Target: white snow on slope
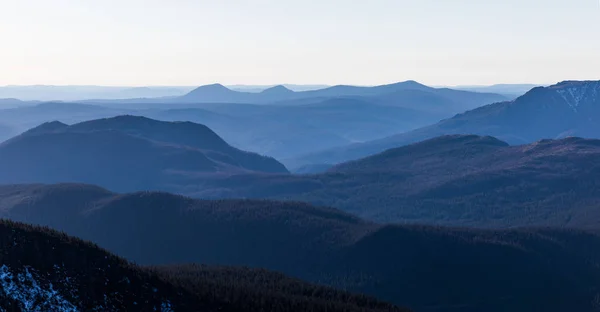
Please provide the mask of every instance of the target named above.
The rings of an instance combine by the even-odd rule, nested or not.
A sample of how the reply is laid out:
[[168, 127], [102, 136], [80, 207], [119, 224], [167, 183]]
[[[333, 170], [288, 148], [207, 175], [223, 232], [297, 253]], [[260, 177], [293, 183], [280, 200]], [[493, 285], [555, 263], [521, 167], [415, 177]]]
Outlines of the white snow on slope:
[[577, 109], [583, 101], [589, 100], [590, 101], [597, 101], [600, 94], [600, 82], [590, 82], [588, 83], [580, 84], [559, 89], [556, 89], [556, 91], [567, 103], [573, 110], [575, 112], [577, 112]]
[[[40, 275], [31, 267], [24, 267], [24, 273], [14, 274], [7, 265], [0, 266], [0, 300], [7, 298], [11, 299], [20, 305], [21, 310], [27, 312], [79, 312], [77, 306], [65, 299], [54, 287], [50, 282], [45, 288], [41, 284], [38, 280]], [[123, 311], [118, 302], [122, 302], [120, 298], [109, 297], [105, 293], [104, 301], [91, 310], [93, 311], [114, 312]], [[59, 283], [62, 287], [63, 294], [66, 293], [77, 300], [77, 287], [71, 284], [71, 280], [60, 266], [55, 265], [54, 269], [57, 274], [64, 277]], [[174, 311], [170, 302], [165, 300], [160, 307], [155, 307], [153, 311], [170, 312]], [[0, 312], [6, 311], [0, 306]]]
[[65, 299], [55, 290], [51, 284], [44, 288], [38, 282], [32, 273], [33, 269], [25, 267], [25, 272], [14, 275], [5, 264], [0, 269], [0, 293], [4, 293], [5, 296], [19, 303], [21, 306], [22, 311], [31, 312], [45, 311], [68, 312], [78, 312], [77, 308]]

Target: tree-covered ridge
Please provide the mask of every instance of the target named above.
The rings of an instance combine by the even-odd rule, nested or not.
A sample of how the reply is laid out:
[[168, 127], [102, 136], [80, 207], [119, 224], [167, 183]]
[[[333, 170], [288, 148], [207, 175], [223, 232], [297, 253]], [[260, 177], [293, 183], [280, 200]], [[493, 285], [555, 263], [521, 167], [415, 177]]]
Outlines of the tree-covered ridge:
[[[379, 224], [366, 221], [331, 208], [317, 207], [302, 203], [258, 200], [199, 200], [167, 193], [145, 192], [126, 194], [114, 194], [97, 187], [81, 185], [18, 185], [0, 187], [0, 213], [16, 220], [49, 226], [92, 241], [119, 255], [142, 264], [159, 265], [190, 263], [264, 268], [309, 281], [372, 296], [420, 311], [530, 311], [541, 308], [545, 311], [594, 311], [594, 299], [600, 292], [600, 238], [594, 234], [576, 230], [544, 228], [501, 230], [479, 230], [441, 227]], [[197, 266], [186, 274], [206, 276]], [[244, 283], [257, 284], [251, 273]], [[266, 285], [265, 294], [271, 293]]]
[[214, 179], [198, 184], [191, 182], [181, 191], [196, 197], [208, 198], [235, 197], [299, 200], [318, 205], [332, 206], [368, 219], [378, 221], [492, 228], [543, 226], [595, 229], [600, 225], [600, 215], [596, 208], [599, 204], [600, 169], [597, 160], [600, 155], [600, 141], [580, 138], [567, 138], [559, 140], [543, 140], [529, 145], [511, 146], [495, 138], [470, 135], [455, 135], [440, 137], [406, 146], [392, 149], [379, 154], [335, 166], [323, 174], [292, 176], [273, 176], [239, 175]]
[[93, 244], [47, 228], [35, 227], [10, 221], [2, 220], [0, 224], [0, 260], [3, 270], [0, 307], [8, 311], [64, 311], [100, 311], [149, 310], [165, 308], [161, 311], [172, 311], [168, 307], [178, 310], [190, 310], [200, 302], [190, 294], [182, 294], [181, 290], [120, 258], [113, 255]]
[[209, 267], [192, 265], [155, 268], [138, 267], [100, 248], [96, 245], [44, 227], [36, 227], [10, 221], [0, 220], [0, 307], [5, 311], [194, 311], [312, 311], [316, 312], [334, 311], [379, 312], [408, 311], [361, 295], [355, 295], [320, 286], [313, 285], [263, 270], [250, 270], [242, 268]]
[[149, 269], [166, 280], [188, 290], [201, 298], [209, 298], [225, 302], [243, 311], [295, 311], [300, 307], [305, 311], [349, 311], [408, 312], [408, 309], [398, 308], [370, 297], [352, 294], [336, 290], [332, 288], [307, 283], [297, 279], [287, 277], [283, 274], [271, 272], [263, 269], [256, 269], [241, 267], [231, 267], [209, 266], [190, 264], [192, 265], [183, 265], [152, 267]]

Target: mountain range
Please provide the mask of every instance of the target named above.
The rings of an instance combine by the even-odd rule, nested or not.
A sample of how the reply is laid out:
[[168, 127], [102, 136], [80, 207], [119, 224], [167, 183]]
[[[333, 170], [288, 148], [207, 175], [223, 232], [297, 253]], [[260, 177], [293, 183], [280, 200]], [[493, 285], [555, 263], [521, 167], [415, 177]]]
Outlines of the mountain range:
[[187, 120], [204, 124], [212, 128], [234, 145], [244, 149], [279, 158], [291, 157], [304, 154], [308, 151], [316, 151], [335, 146], [341, 146], [355, 142], [359, 142], [418, 127], [442, 119], [447, 113], [436, 111], [425, 111], [419, 109], [377, 104], [373, 100], [358, 98], [330, 98], [316, 103], [286, 106], [239, 104], [205, 104], [199, 108], [175, 109], [151, 112], [145, 112], [147, 116], [162, 120]]
[[600, 184], [597, 160], [600, 155], [600, 141], [592, 139], [570, 138], [558, 140], [544, 140], [528, 145], [511, 146], [497, 138], [471, 135], [453, 135], [440, 137], [394, 149], [370, 157], [334, 166], [321, 174], [275, 176], [236, 175], [203, 182], [200, 187], [191, 186], [180, 191], [191, 196], [206, 198], [268, 198], [306, 201], [314, 204], [332, 206], [368, 219], [389, 222], [402, 222], [492, 228], [535, 226], [573, 227], [594, 229], [600, 225], [600, 218], [595, 209], [600, 202], [596, 188]]
[[[235, 91], [246, 92], [253, 92], [257, 93], [273, 87], [278, 86], [279, 85], [245, 85], [238, 84], [234, 85], [227, 85], [226, 87], [230, 89]], [[298, 84], [282, 84], [280, 85], [295, 92], [308, 91], [322, 89], [329, 87], [329, 85], [324, 85], [316, 84], [318, 85], [310, 84], [306, 85]]]
[[304, 99], [319, 98], [327, 98], [361, 96], [361, 97], [372, 96], [378, 96], [396, 93], [396, 96], [401, 99], [404, 91], [411, 91], [407, 94], [416, 94], [442, 97], [447, 100], [466, 105], [475, 105], [474, 107], [488, 103], [507, 99], [500, 95], [491, 93], [483, 93], [462, 91], [444, 88], [437, 89], [423, 85], [414, 81], [406, 81], [392, 84], [369, 87], [339, 85], [315, 90], [296, 92], [289, 89], [281, 85], [275, 86], [264, 90], [258, 93], [234, 91], [220, 84], [214, 84], [199, 87], [180, 97], [174, 100], [174, 102], [209, 103], [273, 103]]
[[82, 185], [14, 185], [0, 187], [0, 211], [3, 217], [35, 224], [46, 225], [95, 242], [113, 252], [142, 264], [157, 264], [200, 262], [208, 264], [237, 265], [268, 268], [308, 280], [368, 294], [422, 311], [528, 311], [539, 309], [546, 311], [593, 311], [595, 298], [599, 295], [600, 269], [600, 240], [597, 235], [573, 230], [525, 229], [506, 231], [492, 231], [375, 224], [329, 208], [314, 207], [307, 204], [260, 201], [204, 201], [163, 193], [115, 194], [97, 187]]
[[0, 183], [52, 183], [69, 182], [92, 183], [116, 191], [162, 190], [200, 198], [242, 198], [295, 200], [335, 207], [370, 220], [493, 228], [528, 226], [546, 226], [580, 228], [595, 228], [600, 220], [593, 211], [599, 200], [594, 188], [598, 183], [595, 160], [600, 154], [600, 142], [592, 139], [571, 138], [539, 141], [532, 144], [512, 146], [496, 138], [471, 135], [456, 135], [444, 136], [390, 150], [373, 156], [339, 165], [325, 164], [299, 169], [311, 174], [291, 175], [282, 164], [271, 158], [242, 151], [232, 147], [206, 126], [187, 122], [162, 122], [143, 117], [121, 116], [69, 125], [58, 122], [47, 123], [0, 144]]
[[0, 86], [0, 98], [13, 98], [25, 101], [71, 101], [91, 99], [112, 99], [137, 98], [151, 98], [156, 97], [179, 96], [189, 92], [194, 87], [176, 86], [172, 87], [164, 86], [142, 87], [119, 87], [84, 85], [80, 86], [74, 85], [70, 86], [40, 85], [28, 85], [18, 86]]
[[207, 125], [235, 147], [246, 150], [283, 159], [294, 157], [334, 147], [381, 138], [401, 132], [407, 131], [436, 122], [453, 114], [464, 111], [464, 105], [428, 92], [406, 90], [401, 97], [394, 93], [380, 96], [365, 97], [311, 98], [271, 105], [211, 103], [197, 104], [174, 103], [160, 104], [91, 104], [52, 102], [0, 110], [0, 124], [4, 124], [12, 130], [0, 134], [0, 141], [5, 140], [16, 134], [37, 126], [42, 123], [58, 120], [68, 125], [94, 119], [130, 114], [166, 121], [189, 121]]
[[504, 95], [513, 98], [520, 96], [534, 88], [542, 85], [534, 84], [494, 84], [496, 85], [484, 86], [457, 86], [451, 87], [452, 89], [469, 91], [474, 92], [481, 92], [496, 93]]
[[[336, 86], [319, 90], [294, 92], [282, 86], [273, 87], [258, 93], [233, 91], [219, 84], [200, 87], [186, 96], [203, 100], [187, 100], [175, 97], [147, 98], [136, 98], [120, 100], [91, 100], [74, 103], [61, 102], [33, 103], [6, 106], [0, 112], [0, 124], [4, 124], [11, 131], [0, 131], [0, 142], [42, 123], [57, 120], [67, 124], [122, 115], [137, 115], [165, 121], [190, 121], [207, 125], [235, 147], [280, 159], [294, 158], [307, 154], [359, 142], [365, 142], [416, 129], [472, 108], [497, 101], [506, 100], [504, 96], [428, 87], [413, 81], [400, 83], [371, 87]], [[209, 98], [218, 103], [207, 103]]]
[[79, 123], [70, 126], [59, 122], [45, 123], [5, 142], [0, 145], [0, 182], [9, 183], [42, 182], [46, 183], [65, 182], [78, 182], [97, 183], [120, 191], [161, 188], [190, 176], [201, 176], [209, 174], [230, 174], [238, 172], [288, 173], [282, 164], [271, 158], [233, 148], [207, 127], [189, 122], [163, 122], [136, 116], [120, 116]]
[[407, 132], [368, 142], [358, 143], [311, 154], [291, 160], [285, 162], [291, 166], [299, 166], [311, 163], [321, 164], [326, 163], [334, 164], [375, 154], [385, 150], [443, 135], [452, 134], [472, 134], [493, 136], [512, 144], [522, 144], [529, 143], [542, 139], [553, 139], [574, 136], [593, 138], [599, 138], [600, 127], [595, 118], [600, 115], [600, 81], [566, 81], [547, 87], [536, 87], [517, 99], [483, 106], [457, 115], [434, 124]]
[[2, 247], [0, 273], [0, 308], [4, 311], [94, 311], [231, 311], [324, 311], [407, 311], [363, 296], [350, 294], [321, 286], [317, 286], [264, 270], [254, 270], [242, 268], [209, 267], [196, 265], [180, 266], [165, 266], [149, 268], [138, 267], [89, 243], [52, 230], [6, 221], [0, 221], [0, 243]]
[[[203, 86], [182, 97], [75, 103], [31, 103], [0, 111], [0, 137], [13, 137], [0, 144], [0, 184], [0, 218], [55, 228], [65, 234], [0, 220], [0, 310], [62, 309], [66, 311], [91, 310], [115, 310], [298, 311], [405, 311], [377, 300], [382, 300], [420, 311], [597, 311], [600, 307], [600, 222], [598, 188], [600, 144], [596, 122], [600, 81], [567, 81], [548, 87], [537, 87], [511, 101], [500, 95], [428, 87], [411, 81], [374, 87], [336, 86], [319, 90], [296, 92], [279, 85], [259, 92], [237, 92], [219, 85]], [[262, 151], [275, 152], [297, 174], [290, 174], [284, 165]], [[478, 107], [497, 97], [498, 103]], [[88, 243], [65, 235], [73, 235], [94, 243]], [[90, 184], [38, 184], [64, 182]], [[336, 288], [377, 298], [343, 292]]]
[[449, 135], [394, 149], [359, 160], [338, 165], [325, 163], [298, 169], [308, 175], [290, 175], [285, 167], [275, 159], [239, 150], [232, 147], [206, 126], [187, 122], [162, 122], [143, 117], [120, 116], [68, 125], [58, 122], [47, 123], [0, 144], [0, 183], [48, 183], [75, 182], [96, 184], [114, 191], [162, 190], [202, 198], [244, 198], [294, 200], [335, 207], [371, 220], [447, 225], [502, 228], [520, 226], [542, 226], [594, 228], [599, 221], [592, 208], [599, 202], [593, 187], [597, 184], [595, 159], [600, 153], [598, 140], [571, 138], [556, 140], [543, 140], [532, 144], [513, 146], [496, 138], [471, 135]]

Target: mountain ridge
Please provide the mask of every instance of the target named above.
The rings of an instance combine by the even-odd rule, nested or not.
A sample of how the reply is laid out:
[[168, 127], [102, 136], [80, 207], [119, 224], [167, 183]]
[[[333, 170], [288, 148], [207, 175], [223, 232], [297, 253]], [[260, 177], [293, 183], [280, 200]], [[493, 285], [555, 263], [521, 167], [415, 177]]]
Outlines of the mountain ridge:
[[512, 146], [496, 138], [471, 135], [448, 135], [388, 150], [375, 155], [337, 165], [321, 174], [261, 177], [250, 175], [238, 175], [206, 182], [201, 188], [190, 188], [182, 191], [194, 197], [213, 198], [263, 198], [297, 200], [319, 205], [332, 206], [374, 221], [415, 223], [486, 228], [504, 228], [530, 226], [545, 226], [594, 229], [600, 226], [600, 215], [594, 210], [600, 199], [594, 190], [600, 181], [596, 175], [600, 170], [594, 159], [600, 155], [600, 140], [573, 137], [557, 140], [543, 140], [527, 145]]
[[476, 93], [445, 88], [438, 89], [429, 87], [412, 80], [407, 81], [369, 87], [361, 86], [339, 85], [329, 87], [321, 89], [305, 91], [293, 91], [281, 86], [276, 86], [259, 93], [253, 92], [233, 91], [219, 84], [201, 86], [176, 100], [178, 102], [213, 103], [235, 103], [262, 104], [285, 101], [313, 98], [355, 96], [372, 96], [383, 95], [391, 93], [411, 90], [426, 91], [434, 93], [438, 93], [447, 97], [457, 96], [462, 97], [469, 96], [480, 105], [491, 102], [493, 98], [494, 100], [507, 99], [501, 95], [490, 93]]
[[[553, 139], [568, 136], [578, 136], [590, 138], [600, 138], [597, 134], [600, 130], [595, 121], [596, 116], [600, 116], [600, 81], [567, 81], [547, 87], [536, 87], [513, 101], [500, 102], [479, 107], [443, 120], [436, 124], [424, 127], [407, 132], [368, 142], [354, 144], [315, 153], [287, 161], [290, 164], [301, 165], [313, 163], [338, 163], [367, 156], [389, 149], [443, 135], [452, 134], [470, 134], [494, 136], [511, 144], [526, 144], [542, 139]], [[572, 90], [575, 85], [579, 93]]]
[[[88, 186], [56, 185], [15, 185], [0, 187], [0, 212], [11, 219], [49, 226], [95, 241], [99, 245], [139, 263], [187, 263], [200, 260], [207, 264], [263, 267], [304, 279], [363, 293], [408, 306], [418, 311], [470, 312], [481, 311], [528, 311], [540, 307], [547, 311], [593, 311], [593, 299], [599, 292], [600, 239], [597, 235], [577, 230], [539, 228], [506, 230], [481, 230], [410, 225], [393, 225], [372, 223], [333, 209], [316, 207], [299, 203], [242, 200], [208, 201], [161, 193], [146, 192], [130, 194], [115, 194]], [[454, 288], [453, 296], [446, 296], [450, 285]], [[79, 191], [96, 195], [76, 195]], [[57, 188], [66, 194], [54, 193]], [[171, 229], [165, 232], [156, 229]]]
[[[289, 173], [283, 165], [272, 158], [240, 150], [231, 146], [206, 126], [189, 122], [164, 122], [136, 116], [119, 116], [117, 117], [89, 121], [67, 126], [61, 123], [46, 123], [0, 144], [0, 157], [4, 160], [0, 163], [1, 181], [11, 183], [43, 182], [47, 183], [66, 182], [86, 182], [103, 186], [122, 191], [133, 191], [147, 189], [159, 189], [173, 183], [183, 183], [191, 176], [198, 176], [214, 174], [230, 174], [234, 172]], [[117, 176], [124, 177], [117, 183], [112, 183]]]
[[137, 266], [100, 248], [96, 245], [46, 228], [36, 227], [0, 219], [0, 227], [2, 252], [0, 256], [0, 308], [7, 311], [121, 311], [125, 309], [129, 311], [213, 311], [238, 312], [251, 310], [288, 311], [408, 311], [361, 295], [355, 295], [326, 287], [314, 285], [264, 270], [199, 266], [167, 266], [147, 268]]

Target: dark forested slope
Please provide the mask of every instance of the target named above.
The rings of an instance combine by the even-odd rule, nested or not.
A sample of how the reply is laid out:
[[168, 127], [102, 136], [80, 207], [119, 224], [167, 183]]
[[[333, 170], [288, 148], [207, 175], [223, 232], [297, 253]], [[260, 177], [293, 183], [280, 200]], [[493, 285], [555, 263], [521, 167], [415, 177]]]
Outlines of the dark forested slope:
[[148, 269], [135, 266], [91, 244], [48, 229], [32, 227], [7, 221], [0, 221], [0, 308], [4, 311], [209, 311], [292, 311], [296, 312], [315, 311], [406, 311], [367, 297], [338, 291], [325, 287], [313, 285], [263, 270], [253, 270], [233, 268], [196, 266], [177, 266]]
[[154, 275], [148, 273], [100, 249], [96, 246], [51, 230], [33, 227], [6, 221], [0, 221], [0, 242], [2, 251], [0, 255], [0, 307], [5, 311], [91, 311], [160, 310], [164, 311], [183, 310], [191, 311], [196, 308], [205, 307], [209, 311], [217, 311], [218, 306], [204, 306], [190, 293], [186, 293]]
[[440, 137], [388, 151], [359, 160], [338, 165], [323, 174], [296, 176], [271, 176], [239, 175], [210, 181], [194, 188], [193, 182], [184, 192], [195, 196], [271, 198], [300, 200], [322, 205], [333, 206], [373, 220], [464, 226], [503, 228], [525, 226], [550, 226], [594, 229], [600, 227], [600, 214], [596, 208], [600, 203], [600, 197], [597, 191], [600, 186], [598, 157], [600, 157], [600, 141], [580, 138], [567, 138], [559, 140], [544, 140], [529, 145], [513, 146], [494, 138], [469, 135], [456, 135]]
[[304, 204], [262, 201], [203, 201], [162, 193], [113, 194], [93, 186], [61, 185], [22, 185], [0, 187], [0, 210], [3, 216], [22, 221], [51, 226], [93, 241], [118, 254], [140, 263], [154, 264], [199, 262], [207, 264], [242, 265], [272, 269], [304, 279], [375, 296], [422, 311], [528, 311], [539, 309], [546, 311], [593, 311], [594, 298], [599, 294], [600, 276], [600, 240], [596, 235], [575, 231], [544, 229], [490, 231], [373, 224], [332, 209], [315, 207]]

